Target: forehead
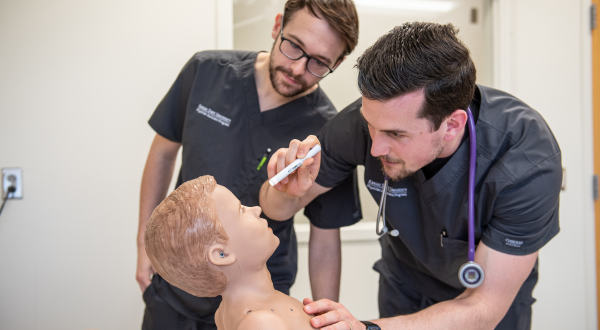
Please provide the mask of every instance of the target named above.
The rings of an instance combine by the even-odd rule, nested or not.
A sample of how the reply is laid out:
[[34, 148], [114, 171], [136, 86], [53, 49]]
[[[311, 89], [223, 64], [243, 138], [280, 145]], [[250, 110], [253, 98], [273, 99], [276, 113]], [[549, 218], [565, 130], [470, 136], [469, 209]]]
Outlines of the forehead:
[[417, 129], [421, 130], [423, 125], [428, 125], [428, 120], [418, 117], [419, 113], [424, 101], [424, 94], [422, 90], [417, 91], [393, 98], [387, 101], [379, 101], [373, 100], [363, 97], [363, 102], [361, 112], [366, 121], [377, 130], [401, 130], [408, 131], [413, 129]]
[[239, 201], [231, 191], [221, 185], [217, 185], [212, 193], [213, 199], [216, 205], [217, 213], [221, 222], [228, 222], [226, 221], [232, 217], [230, 216], [237, 214], [239, 210]]
[[[342, 54], [345, 48], [344, 42], [334, 29], [329, 25], [325, 19], [316, 17], [306, 7], [292, 14], [292, 15], [285, 24], [284, 29], [284, 36], [292, 39], [294, 41], [300, 41], [303, 45], [304, 50], [311, 55], [323, 55], [334, 61]], [[316, 14], [322, 16], [317, 10]]]

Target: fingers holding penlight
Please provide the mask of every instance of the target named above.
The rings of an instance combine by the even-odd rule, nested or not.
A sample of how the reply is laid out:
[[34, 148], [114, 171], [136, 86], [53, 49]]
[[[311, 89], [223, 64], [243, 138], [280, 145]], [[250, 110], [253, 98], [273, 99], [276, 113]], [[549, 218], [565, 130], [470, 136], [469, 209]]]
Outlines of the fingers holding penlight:
[[282, 148], [272, 155], [267, 167], [269, 182], [277, 191], [284, 192], [293, 197], [302, 197], [313, 184], [314, 180], [318, 174], [321, 159], [320, 154], [321, 148], [318, 139], [314, 136], [310, 136], [302, 142], [298, 140], [292, 140], [288, 148]]
[[317, 137], [313, 135], [309, 135], [306, 139], [299, 144], [297, 152], [297, 158], [302, 158], [306, 156], [309, 150], [313, 148], [314, 146], [318, 144], [320, 145], [320, 143]]
[[277, 170], [281, 171], [281, 170], [293, 162], [297, 159], [304, 157], [299, 155], [298, 154], [298, 150], [301, 143], [299, 140], [295, 139], [290, 142], [290, 143], [285, 159], [285, 166], [282, 168]]
[[[275, 174], [276, 174], [282, 171], [288, 165], [287, 160], [288, 156], [290, 153], [289, 149], [279, 149], [282, 151], [278, 154], [277, 161], [277, 165]], [[289, 179], [287, 177], [280, 181], [282, 185], [288, 183]]]

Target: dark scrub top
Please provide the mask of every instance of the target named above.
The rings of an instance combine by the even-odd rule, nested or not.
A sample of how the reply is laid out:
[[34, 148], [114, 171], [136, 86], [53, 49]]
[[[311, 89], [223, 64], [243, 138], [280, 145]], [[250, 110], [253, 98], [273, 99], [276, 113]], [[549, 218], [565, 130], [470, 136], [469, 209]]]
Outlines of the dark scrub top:
[[[203, 175], [213, 175], [219, 185], [227, 187], [246, 206], [259, 206], [259, 189], [268, 178], [266, 163], [259, 171], [257, 168], [268, 147], [273, 151], [287, 147], [292, 139], [304, 140], [310, 134], [316, 135], [327, 121], [338, 113], [321, 88], [313, 92], [269, 111], [261, 112], [255, 83], [254, 66], [257, 56], [256, 52], [224, 51], [206, 51], [195, 54], [184, 67], [178, 77], [149, 120], [151, 127], [160, 135], [172, 141], [182, 143], [182, 164], [177, 185]], [[361, 216], [354, 173], [338, 189], [315, 200], [305, 208], [305, 213], [314, 225], [323, 228], [346, 226], [357, 222]], [[267, 263], [275, 288], [287, 294], [294, 281], [297, 270], [297, 244], [292, 219], [285, 221], [273, 221], [262, 214], [280, 240], [279, 246]], [[214, 329], [214, 313], [220, 302], [220, 298], [200, 298], [192, 296], [170, 285], [159, 276], [155, 276], [152, 285], [159, 297], [180, 313], [188, 318], [210, 323]], [[172, 328], [176, 326], [171, 323], [163, 328]]]
[[[560, 149], [549, 127], [539, 114], [517, 98], [503, 92], [479, 85], [470, 107], [478, 116], [476, 123], [477, 153], [475, 211], [475, 243], [483, 242], [492, 249], [512, 255], [525, 255], [537, 251], [559, 232], [558, 211], [562, 174]], [[390, 180], [387, 195], [386, 221], [389, 229], [399, 229], [399, 236], [384, 235], [380, 239], [382, 258], [373, 266], [389, 289], [380, 291], [380, 312], [383, 317], [405, 314], [407, 310], [400, 306], [394, 311], [393, 290], [416, 291], [420, 296], [416, 298], [412, 313], [437, 302], [452, 299], [464, 291], [458, 279], [458, 270], [468, 259], [468, 199], [469, 143], [467, 138], [441, 168], [433, 169], [428, 179], [421, 169], [412, 176], [396, 182]], [[316, 182], [325, 187], [334, 187], [350, 175], [357, 165], [365, 165], [364, 181], [374, 199], [379, 203], [384, 180], [380, 161], [370, 154], [372, 144], [367, 125], [360, 115], [362, 103], [360, 98], [342, 111], [324, 127], [319, 136], [322, 146], [321, 167]], [[513, 304], [532, 304], [531, 291], [537, 280], [537, 264], [521, 290]], [[518, 319], [509, 329], [520, 329]]]

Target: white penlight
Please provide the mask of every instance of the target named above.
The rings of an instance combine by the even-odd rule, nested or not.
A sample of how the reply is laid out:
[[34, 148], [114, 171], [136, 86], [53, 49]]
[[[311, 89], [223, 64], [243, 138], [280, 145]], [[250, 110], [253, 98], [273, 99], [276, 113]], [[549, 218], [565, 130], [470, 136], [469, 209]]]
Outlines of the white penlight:
[[416, 11], [439, 12], [450, 12], [454, 7], [454, 3], [449, 1], [436, 1], [420, 0], [422, 1], [414, 0], [355, 0], [354, 2], [357, 6], [381, 9], [388, 9], [407, 10]]

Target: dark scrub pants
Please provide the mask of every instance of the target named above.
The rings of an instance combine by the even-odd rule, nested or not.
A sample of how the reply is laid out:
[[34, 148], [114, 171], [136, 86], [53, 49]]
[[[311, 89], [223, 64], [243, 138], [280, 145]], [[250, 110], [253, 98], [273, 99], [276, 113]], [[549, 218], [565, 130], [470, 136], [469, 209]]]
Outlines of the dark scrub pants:
[[[559, 232], [558, 211], [562, 173], [560, 149], [549, 127], [537, 112], [513, 96], [497, 90], [478, 85], [470, 107], [476, 118], [477, 152], [475, 207], [475, 240], [499, 252], [514, 255], [527, 255], [537, 251]], [[465, 291], [457, 278], [460, 266], [468, 261], [468, 199], [469, 143], [468, 130], [467, 135], [453, 155], [445, 159], [438, 159], [406, 179], [389, 182], [385, 214], [388, 230], [398, 229], [399, 236], [384, 235], [380, 239], [382, 258], [373, 267], [381, 276], [380, 300], [381, 316], [391, 316], [414, 312], [438, 302], [453, 299]], [[316, 182], [325, 187], [335, 187], [360, 164], [365, 166], [364, 182], [375, 201], [379, 203], [384, 185], [384, 177], [379, 160], [370, 154], [372, 144], [367, 125], [360, 113], [362, 104], [360, 99], [342, 111], [325, 125], [319, 136], [322, 147], [321, 167]], [[537, 280], [537, 268], [534, 268], [513, 303], [509, 312], [499, 325], [499, 329], [530, 329], [531, 305], [534, 301], [531, 294]]]
[[[195, 54], [184, 67], [174, 83], [157, 108], [149, 121], [152, 128], [160, 135], [172, 141], [182, 143], [182, 164], [177, 185], [203, 175], [212, 175], [219, 184], [227, 187], [246, 207], [259, 205], [258, 196], [261, 186], [267, 179], [267, 166], [257, 168], [268, 147], [273, 151], [287, 147], [292, 139], [302, 140], [312, 133], [316, 135], [327, 121], [338, 113], [323, 91], [319, 88], [313, 92], [269, 111], [261, 112], [255, 83], [254, 66], [258, 53], [234, 51], [206, 51]], [[220, 298], [196, 297], [170, 285], [157, 274], [144, 294], [146, 306], [143, 329], [153, 330], [172, 329], [215, 329], [214, 314], [220, 303]], [[339, 227], [353, 224], [361, 218], [360, 205], [358, 200], [356, 174], [352, 174], [341, 185], [311, 202], [305, 209], [305, 213], [314, 225], [322, 228]], [[281, 243], [267, 263], [275, 289], [287, 294], [295, 279], [297, 268], [297, 244], [292, 219], [285, 221], [273, 221], [262, 214]]]

